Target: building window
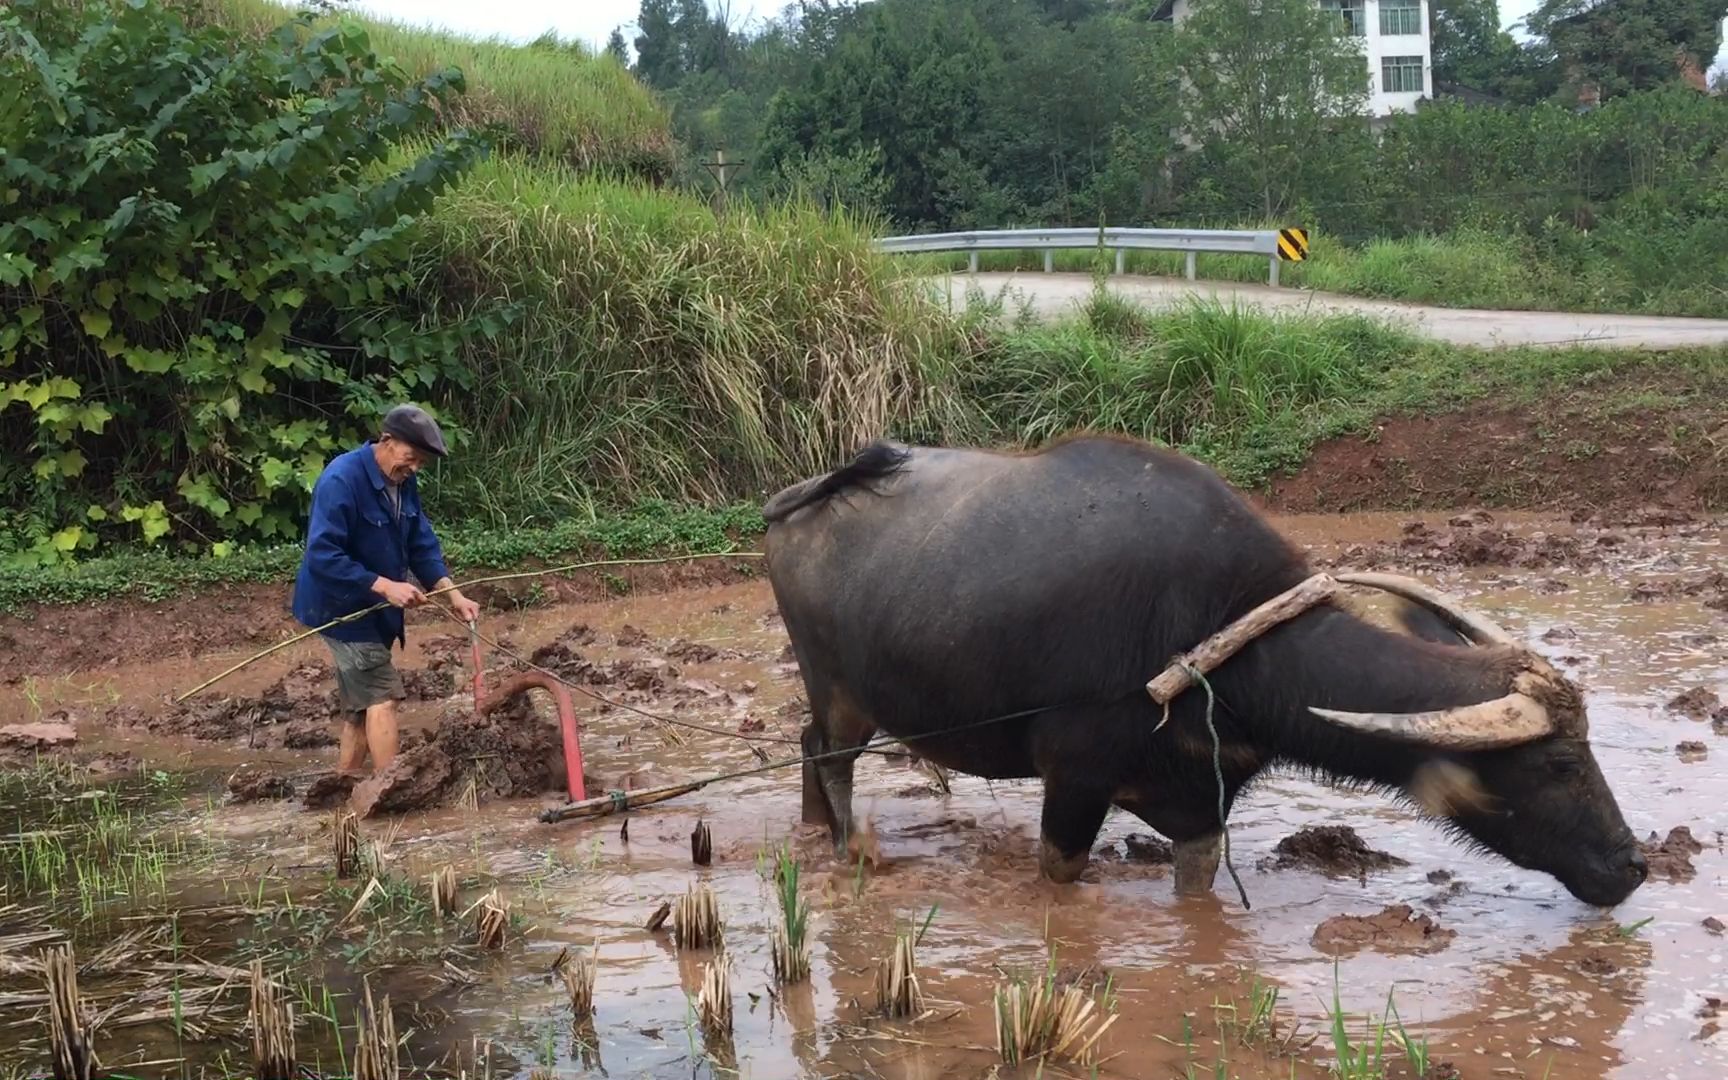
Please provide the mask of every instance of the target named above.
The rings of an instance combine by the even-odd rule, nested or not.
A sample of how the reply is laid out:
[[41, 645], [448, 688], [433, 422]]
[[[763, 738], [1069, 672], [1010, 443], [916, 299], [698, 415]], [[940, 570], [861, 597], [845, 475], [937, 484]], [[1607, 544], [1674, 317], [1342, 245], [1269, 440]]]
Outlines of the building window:
[[1424, 65], [1422, 56], [1389, 56], [1381, 59], [1382, 90], [1386, 93], [1421, 93], [1424, 89]]
[[1380, 0], [1379, 8], [1380, 34], [1385, 35], [1405, 35], [1418, 36], [1422, 33], [1421, 0]]
[[1365, 0], [1321, 0], [1321, 9], [1338, 14], [1343, 22], [1347, 33], [1356, 36], [1366, 36]]

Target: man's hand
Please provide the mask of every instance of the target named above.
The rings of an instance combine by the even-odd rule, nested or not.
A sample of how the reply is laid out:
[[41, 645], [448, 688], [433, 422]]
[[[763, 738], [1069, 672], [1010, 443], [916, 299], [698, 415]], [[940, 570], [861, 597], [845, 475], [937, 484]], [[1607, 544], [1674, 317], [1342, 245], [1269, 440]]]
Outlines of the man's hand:
[[380, 577], [373, 585], [373, 591], [398, 608], [409, 608], [418, 606], [426, 601], [426, 597], [418, 587], [406, 582], [390, 580]]
[[456, 614], [465, 622], [472, 623], [477, 622], [480, 616], [480, 606], [458, 590], [452, 590], [447, 595]]

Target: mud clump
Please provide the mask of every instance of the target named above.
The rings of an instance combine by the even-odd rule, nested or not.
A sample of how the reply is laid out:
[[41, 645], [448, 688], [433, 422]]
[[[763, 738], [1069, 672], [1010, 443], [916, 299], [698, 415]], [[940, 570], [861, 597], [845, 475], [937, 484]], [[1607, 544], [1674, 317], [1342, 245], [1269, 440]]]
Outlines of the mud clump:
[[540, 718], [526, 694], [519, 694], [483, 717], [458, 709], [446, 714], [428, 741], [450, 759], [453, 783], [464, 787], [471, 778], [479, 797], [508, 798], [528, 797], [565, 789], [567, 780], [561, 732]]
[[560, 676], [569, 677], [580, 671], [587, 662], [579, 650], [595, 643], [598, 637], [591, 627], [583, 622], [571, 626], [551, 641], [535, 649], [529, 657], [532, 663], [557, 672]]
[[567, 783], [561, 732], [540, 718], [526, 694], [517, 694], [482, 716], [457, 707], [446, 711], [436, 729], [423, 737], [414, 732], [404, 736], [400, 752], [387, 768], [368, 777], [331, 772], [316, 778], [302, 801], [308, 809], [326, 809], [346, 804], [361, 818], [443, 806], [465, 798], [523, 798], [566, 789]]
[[136, 755], [128, 751], [101, 754], [81, 764], [86, 776], [91, 779], [110, 779], [137, 774], [142, 767], [142, 762]]
[[436, 745], [422, 744], [397, 755], [387, 767], [355, 785], [351, 794], [352, 809], [358, 817], [367, 818], [379, 813], [412, 810], [432, 805], [441, 800], [454, 772], [449, 757]]
[[1696, 687], [1675, 697], [1666, 704], [1666, 709], [1697, 722], [1728, 717], [1728, 710], [1714, 691], [1704, 687]]
[[535, 650], [530, 658], [533, 663], [554, 673], [561, 679], [574, 685], [606, 689], [624, 703], [641, 704], [665, 694], [680, 672], [677, 667], [660, 658], [623, 658], [601, 662], [590, 660], [578, 651], [574, 642], [593, 636], [586, 626], [580, 626], [583, 635], [573, 637], [570, 632]]
[[1696, 1018], [1706, 1021], [1694, 1037], [1697, 1041], [1708, 1041], [1714, 1039], [1722, 1030], [1720, 1018], [1725, 1008], [1728, 1008], [1728, 1000], [1717, 996], [1707, 996], [1696, 1014]]
[[442, 701], [454, 695], [457, 684], [457, 671], [452, 666], [440, 669], [402, 669], [401, 674], [405, 695], [409, 698], [424, 701]]
[[1158, 865], [1174, 865], [1174, 848], [1170, 842], [1154, 836], [1136, 833], [1124, 837], [1123, 842], [1128, 862]]
[[356, 774], [331, 771], [317, 776], [309, 783], [305, 794], [302, 798], [302, 806], [309, 810], [329, 810], [345, 804], [362, 777]]
[[615, 640], [618, 647], [634, 648], [645, 647], [652, 643], [652, 638], [645, 631], [627, 623], [617, 634]]
[[1371, 916], [1335, 916], [1320, 923], [1312, 938], [1312, 944], [1321, 951], [1334, 954], [1370, 948], [1388, 952], [1430, 954], [1445, 950], [1456, 936], [1456, 931], [1442, 927], [1426, 914], [1417, 915], [1409, 905], [1399, 903]]
[[1653, 832], [1640, 846], [1648, 863], [1650, 876], [1673, 882], [1690, 881], [1697, 872], [1690, 858], [1704, 850], [1703, 845], [1693, 837], [1688, 826], [1678, 826], [1670, 830], [1666, 838], [1659, 841]]
[[664, 655], [671, 660], [693, 664], [709, 663], [719, 660], [731, 660], [740, 658], [742, 654], [732, 649], [722, 649], [703, 643], [681, 638], [676, 640], [665, 648]]
[[54, 719], [41, 722], [14, 724], [0, 726], [0, 752], [28, 753], [65, 748], [77, 743], [77, 735], [72, 725], [64, 719]]
[[1269, 864], [1276, 869], [1299, 868], [1313, 870], [1332, 876], [1366, 877], [1368, 873], [1409, 865], [1407, 861], [1385, 852], [1369, 848], [1352, 827], [1338, 825], [1328, 825], [1304, 829], [1282, 840], [1276, 846]]
[[661, 659], [624, 659], [589, 665], [581, 672], [580, 681], [590, 686], [608, 688], [616, 692], [617, 699], [623, 702], [639, 704], [656, 699], [666, 693], [673, 679], [677, 679], [680, 673], [678, 668]]
[[1676, 752], [1680, 760], [1687, 763], [1695, 763], [1706, 759], [1708, 755], [1708, 749], [1704, 743], [1696, 741], [1684, 741], [1676, 745]]
[[293, 785], [288, 779], [276, 774], [247, 767], [243, 767], [229, 777], [227, 786], [234, 803], [245, 803], [261, 801], [277, 801], [293, 798]]
[[1728, 573], [1716, 571], [1697, 578], [1656, 582], [1640, 582], [1629, 591], [1629, 600], [1641, 603], [1669, 602], [1680, 599], [1698, 599], [1705, 607], [1715, 610], [1728, 611]]
[[1353, 545], [1341, 556], [1341, 562], [1368, 567], [1469, 567], [1490, 565], [1532, 569], [1589, 566], [1601, 562], [1600, 548], [1618, 546], [1622, 539], [1610, 533], [1596, 537], [1593, 545], [1582, 536], [1568, 533], [1537, 533], [1525, 538], [1491, 525], [1492, 518], [1481, 516], [1453, 518], [1447, 527], [1439, 531], [1418, 520], [1404, 524], [1400, 540], [1369, 545]]
[[284, 747], [292, 749], [318, 749], [336, 746], [339, 741], [333, 729], [335, 722], [312, 720], [296, 720], [290, 722], [283, 733], [282, 742]]

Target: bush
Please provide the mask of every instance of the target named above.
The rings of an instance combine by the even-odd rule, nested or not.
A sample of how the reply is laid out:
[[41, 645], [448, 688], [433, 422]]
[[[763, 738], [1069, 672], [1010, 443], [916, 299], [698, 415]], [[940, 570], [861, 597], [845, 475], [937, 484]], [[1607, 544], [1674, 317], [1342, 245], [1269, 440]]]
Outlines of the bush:
[[483, 146], [459, 131], [384, 169], [396, 143], [430, 128], [464, 83], [453, 68], [416, 79], [376, 55], [362, 27], [345, 21], [310, 34], [306, 19], [252, 43], [212, 25], [192, 30], [156, 0], [19, 0], [0, 12], [0, 78], [12, 94], [1, 117], [0, 200], [10, 211], [0, 230], [0, 361], [14, 377], [0, 387], [0, 409], [11, 416], [0, 433], [0, 502], [20, 509], [13, 560], [51, 560], [93, 547], [98, 534], [204, 539], [292, 537], [312, 482], [332, 449], [358, 437], [385, 404], [472, 382], [453, 350], [475, 327], [422, 320], [416, 281], [404, 272], [412, 229], [441, 191], [483, 154]]

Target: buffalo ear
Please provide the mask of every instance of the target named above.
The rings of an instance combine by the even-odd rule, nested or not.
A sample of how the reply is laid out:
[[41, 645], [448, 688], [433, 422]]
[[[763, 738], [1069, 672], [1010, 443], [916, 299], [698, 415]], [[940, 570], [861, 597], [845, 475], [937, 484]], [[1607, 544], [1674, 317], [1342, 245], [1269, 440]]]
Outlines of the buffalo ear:
[[1399, 598], [1397, 602], [1396, 620], [1407, 633], [1418, 639], [1432, 643], [1453, 646], [1471, 644], [1469, 636], [1455, 629], [1453, 625], [1428, 608], [1407, 599]]
[[1482, 812], [1488, 808], [1490, 797], [1473, 769], [1450, 760], [1436, 759], [1424, 763], [1418, 767], [1406, 789], [1410, 797], [1429, 814], [1435, 817], [1453, 817], [1464, 812]]

